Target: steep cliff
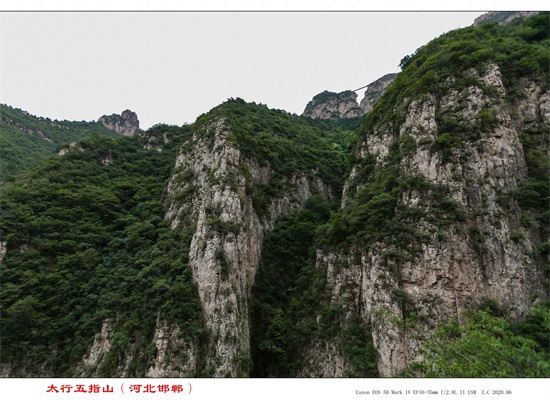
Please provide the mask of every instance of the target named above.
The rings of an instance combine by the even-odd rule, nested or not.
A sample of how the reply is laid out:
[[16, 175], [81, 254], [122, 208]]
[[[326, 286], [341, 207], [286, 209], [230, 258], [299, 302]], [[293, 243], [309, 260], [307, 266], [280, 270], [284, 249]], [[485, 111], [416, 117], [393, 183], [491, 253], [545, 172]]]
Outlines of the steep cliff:
[[360, 104], [360, 107], [363, 115], [372, 110], [375, 104], [380, 98], [389, 85], [393, 82], [397, 74], [391, 73], [392, 74], [387, 74], [373, 82], [368, 85], [365, 92], [364, 97]]
[[315, 96], [307, 105], [302, 115], [305, 117], [325, 119], [344, 118], [353, 118], [362, 115], [361, 110], [357, 101], [357, 94], [352, 91], [346, 91], [338, 93], [325, 91]]
[[[312, 165], [300, 165], [300, 159], [307, 154], [320, 160], [322, 152], [333, 152], [311, 132], [305, 130], [299, 133], [290, 125], [291, 119], [261, 108], [234, 101], [219, 108], [212, 117], [198, 124], [192, 139], [184, 144], [176, 162], [175, 172], [168, 186], [169, 204], [167, 215], [173, 229], [177, 230], [181, 226], [193, 226], [194, 232], [189, 251], [189, 261], [198, 289], [209, 338], [205, 362], [206, 374], [210, 376], [248, 376], [251, 367], [250, 344], [250, 291], [254, 281], [266, 232], [270, 231], [280, 216], [300, 207], [314, 194], [320, 194], [328, 200], [334, 200], [336, 190], [330, 184], [327, 173]], [[245, 120], [239, 113], [249, 113], [248, 119], [260, 125], [251, 132], [242, 132]], [[264, 153], [266, 142], [245, 143], [260, 133], [271, 145], [270, 151], [283, 153], [275, 154]], [[294, 153], [294, 166], [284, 165], [284, 150], [282, 145]], [[297, 140], [312, 140], [317, 143], [309, 150], [294, 147]], [[278, 125], [269, 126], [274, 117]], [[309, 129], [303, 123], [302, 128]]]
[[[549, 148], [550, 118], [548, 14], [543, 14], [516, 24], [472, 27], [445, 34], [402, 60], [402, 73], [381, 82], [382, 87], [393, 78], [355, 133], [356, 118], [341, 119], [357, 107], [356, 96], [327, 94], [328, 103], [313, 107], [318, 118], [304, 118], [233, 98], [203, 115], [191, 126], [158, 125], [130, 137], [106, 138], [96, 136], [70, 145], [0, 189], [0, 255], [2, 330], [0, 374], [5, 377], [77, 376], [82, 377], [368, 377], [422, 374], [427, 346], [441, 327], [453, 327], [451, 340], [464, 337], [472, 309], [490, 309], [502, 319], [498, 330], [489, 334], [493, 341], [511, 336], [503, 318], [516, 323], [511, 346], [521, 346], [525, 359], [507, 358], [537, 366], [538, 370], [498, 369], [497, 376], [548, 376], [548, 305], [529, 315], [549, 297]], [[51, 137], [49, 121], [26, 125], [10, 115], [10, 120]], [[18, 125], [0, 121], [8, 132], [19, 131]], [[484, 348], [483, 342], [472, 347], [473, 355]], [[321, 115], [339, 117], [326, 120]]]
[[99, 118], [98, 121], [100, 123], [107, 129], [122, 135], [126, 136], [130, 136], [134, 135], [136, 131], [139, 131], [139, 121], [136, 113], [129, 110], [124, 110], [120, 115], [116, 114], [109, 115], [105, 115]]
[[[463, 318], [464, 312], [494, 301], [510, 319], [521, 319], [532, 306], [548, 297], [547, 277], [548, 253], [547, 248], [548, 224], [544, 216], [548, 194], [547, 172], [548, 152], [548, 52], [540, 53], [535, 32], [522, 51], [524, 55], [531, 51], [532, 64], [520, 73], [514, 62], [500, 64], [491, 61], [507, 50], [494, 41], [481, 59], [481, 48], [463, 52], [475, 36], [484, 45], [494, 28], [483, 30], [472, 29], [440, 38], [416, 53], [362, 126], [354, 165], [344, 189], [343, 210], [327, 231], [331, 238], [317, 253], [316, 271], [326, 276], [327, 303], [340, 309], [340, 334], [315, 341], [305, 353], [302, 376], [342, 376], [351, 363], [339, 344], [351, 319], [359, 315], [370, 333], [378, 353], [378, 371], [383, 377], [398, 374], [415, 362], [422, 361], [420, 350], [429, 333], [441, 322]], [[428, 58], [453, 59], [443, 48], [450, 40], [461, 55], [460, 62], [447, 68], [432, 64]], [[408, 86], [416, 79], [422, 80], [413, 93]], [[497, 31], [514, 37], [516, 30]]]

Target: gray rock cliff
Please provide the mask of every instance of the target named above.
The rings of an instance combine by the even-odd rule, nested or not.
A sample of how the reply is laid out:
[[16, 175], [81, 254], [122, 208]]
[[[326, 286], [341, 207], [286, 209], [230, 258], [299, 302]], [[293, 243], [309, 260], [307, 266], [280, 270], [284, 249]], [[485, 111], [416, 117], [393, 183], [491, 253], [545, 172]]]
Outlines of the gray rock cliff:
[[393, 73], [389, 73], [366, 86], [364, 97], [359, 104], [357, 101], [358, 94], [354, 91], [346, 91], [337, 93], [325, 91], [315, 96], [307, 105], [302, 115], [306, 117], [324, 119], [347, 118], [352, 118], [361, 116], [371, 111], [374, 105], [393, 81], [398, 74]]
[[361, 115], [361, 110], [357, 101], [357, 94], [352, 91], [347, 91], [336, 93], [324, 91], [313, 98], [307, 105], [302, 115], [306, 117], [323, 119], [342, 118], [353, 118]]
[[360, 107], [362, 111], [362, 114], [366, 114], [366, 113], [371, 111], [374, 105], [380, 98], [386, 89], [394, 80], [397, 75], [396, 73], [387, 74], [373, 82], [368, 85], [364, 95], [364, 97], [360, 104]]
[[169, 197], [176, 199], [186, 197], [185, 201], [172, 200], [166, 216], [173, 229], [193, 225], [195, 230], [189, 252], [189, 260], [197, 286], [210, 338], [206, 358], [206, 369], [210, 377], [247, 376], [250, 367], [249, 298], [261, 254], [262, 244], [266, 232], [273, 228], [277, 218], [301, 206], [315, 192], [330, 194], [331, 190], [318, 178], [309, 178], [302, 174], [289, 175], [286, 184], [287, 190], [283, 195], [272, 200], [266, 214], [260, 214], [255, 208], [252, 198], [246, 191], [247, 185], [254, 185], [268, 182], [273, 172], [270, 166], [260, 166], [254, 160], [245, 158], [230, 139], [232, 127], [224, 118], [212, 121], [197, 131], [188, 145], [193, 151], [183, 151], [177, 158], [175, 172], [168, 186]]
[[136, 113], [129, 110], [124, 110], [120, 115], [116, 114], [108, 115], [110, 116], [105, 115], [99, 118], [98, 122], [99, 122], [106, 128], [110, 130], [118, 133], [125, 136], [131, 136], [135, 134], [135, 132], [139, 130], [139, 121]]
[[510, 23], [518, 18], [523, 18], [539, 14], [541, 11], [511, 11], [505, 12], [499, 11], [497, 12], [493, 11], [484, 14], [475, 19], [473, 25], [478, 26], [488, 23], [497, 23], [501, 25], [505, 25]]
[[[520, 136], [528, 124], [548, 124], [548, 94], [535, 83], [527, 80], [522, 85], [523, 99], [511, 110], [503, 100], [506, 95], [499, 69], [494, 63], [482, 74], [470, 69], [464, 73], [479, 82], [465, 88], [458, 88], [441, 97], [430, 94], [410, 103], [404, 120], [397, 130], [400, 135], [409, 135], [417, 144], [412, 152], [401, 160], [401, 168], [407, 174], [421, 179], [432, 187], [445, 187], [449, 194], [448, 205], [454, 204], [464, 217], [444, 224], [426, 217], [416, 222], [415, 230], [424, 238], [412, 257], [403, 257], [399, 249], [382, 242], [365, 247], [354, 245], [343, 251], [317, 251], [317, 269], [326, 275], [331, 305], [342, 307], [347, 317], [357, 312], [372, 329], [372, 337], [379, 354], [378, 369], [381, 376], [392, 376], [422, 357], [419, 350], [424, 334], [441, 322], [461, 318], [462, 313], [489, 299], [497, 301], [511, 318], [522, 317], [532, 305], [546, 297], [540, 284], [542, 277], [532, 255], [539, 239], [536, 234], [521, 223], [521, 213], [515, 200], [504, 204], [501, 199], [504, 193], [513, 193], [528, 174]], [[487, 109], [495, 115], [498, 122], [481, 142], [464, 142], [460, 147], [451, 150], [450, 159], [445, 159], [441, 153], [432, 151], [429, 146], [438, 136], [438, 115], [452, 116], [474, 124], [481, 109]], [[346, 361], [338, 344], [341, 337], [313, 342], [303, 357], [309, 361], [301, 376], [341, 376], [346, 368]], [[374, 129], [377, 134], [366, 137], [356, 154], [359, 159], [374, 157], [378, 168], [387, 162], [395, 138], [393, 130], [383, 125]], [[435, 210], [434, 198], [421, 190], [412, 188], [402, 193], [397, 205], [419, 213]], [[348, 191], [355, 186], [358, 170], [355, 166], [346, 185]]]

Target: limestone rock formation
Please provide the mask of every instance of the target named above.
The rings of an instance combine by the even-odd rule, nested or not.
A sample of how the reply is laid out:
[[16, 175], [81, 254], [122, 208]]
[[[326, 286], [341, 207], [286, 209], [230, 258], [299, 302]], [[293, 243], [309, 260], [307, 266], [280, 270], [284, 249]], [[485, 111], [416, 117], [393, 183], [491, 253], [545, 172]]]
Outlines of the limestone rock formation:
[[266, 184], [274, 172], [269, 165], [258, 165], [256, 161], [245, 157], [230, 139], [232, 126], [225, 118], [219, 118], [211, 121], [196, 132], [189, 143], [187, 151], [182, 151], [176, 161], [175, 172], [168, 186], [169, 196], [175, 200], [171, 202], [166, 217], [171, 222], [172, 230], [193, 225], [195, 230], [189, 252], [189, 262], [197, 285], [207, 327], [211, 337], [206, 356], [206, 369], [211, 376], [247, 376], [250, 366], [250, 339], [249, 312], [250, 290], [253, 283], [261, 254], [262, 244], [265, 235], [274, 225], [278, 217], [300, 207], [315, 192], [330, 195], [331, 189], [318, 178], [309, 178], [304, 174], [298, 173], [287, 178], [285, 193], [271, 201], [266, 212], [261, 214], [255, 207], [253, 200], [245, 187]]
[[306, 117], [324, 119], [347, 118], [352, 118], [361, 116], [371, 111], [374, 105], [382, 95], [386, 89], [393, 81], [398, 74], [393, 73], [389, 73], [366, 86], [365, 94], [360, 104], [357, 101], [358, 94], [353, 91], [346, 91], [337, 93], [325, 91], [315, 96], [307, 105], [302, 115]]
[[523, 18], [539, 14], [541, 11], [519, 11], [497, 12], [493, 11], [484, 14], [475, 19], [473, 25], [478, 26], [488, 23], [497, 23], [501, 25], [505, 25], [510, 23], [514, 20], [518, 18]]
[[324, 91], [313, 98], [307, 105], [302, 115], [306, 117], [323, 119], [344, 118], [352, 118], [362, 115], [361, 110], [357, 101], [357, 94], [352, 91], [346, 91], [338, 93]]
[[[392, 376], [422, 357], [418, 351], [424, 335], [442, 321], [460, 319], [463, 312], [489, 299], [497, 301], [511, 318], [521, 318], [534, 303], [546, 298], [539, 282], [543, 279], [532, 255], [539, 239], [536, 233], [522, 225], [520, 208], [512, 197], [508, 203], [501, 200], [504, 194], [513, 193], [528, 174], [520, 136], [528, 124], [550, 124], [547, 112], [549, 94], [531, 80], [522, 84], [523, 98], [514, 109], [508, 108], [502, 100], [506, 95], [499, 68], [492, 63], [482, 75], [472, 69], [463, 73], [478, 82], [464, 88], [459, 87], [440, 97], [430, 93], [408, 104], [405, 118], [397, 129], [384, 125], [374, 127], [375, 134], [367, 136], [357, 150], [357, 159], [374, 159], [378, 169], [388, 162], [396, 139], [395, 132], [418, 144], [400, 161], [401, 179], [411, 178], [425, 182], [420, 186], [405, 190], [398, 199], [397, 207], [422, 215], [415, 223], [416, 236], [423, 237], [411, 255], [394, 246], [381, 242], [365, 247], [354, 245], [343, 251], [317, 251], [317, 270], [326, 272], [331, 305], [343, 307], [346, 317], [356, 313], [372, 328], [372, 337], [379, 354], [378, 369], [381, 376]], [[445, 152], [434, 152], [432, 145], [440, 135], [438, 121], [456, 118], [474, 125], [483, 109], [495, 116], [495, 122], [482, 140], [467, 142]], [[304, 357], [308, 362], [301, 376], [341, 376], [346, 367], [346, 361], [338, 344], [341, 338], [314, 341]], [[444, 189], [448, 194], [445, 207], [456, 209], [456, 216], [445, 223], [429, 217], [438, 207], [434, 191]], [[345, 190], [360, 191], [359, 162], [352, 171]]]
[[366, 114], [366, 113], [371, 111], [374, 105], [380, 98], [386, 89], [394, 80], [397, 75], [396, 73], [387, 74], [373, 82], [368, 85], [363, 99], [360, 104], [360, 107], [362, 111], [362, 114]]
[[106, 128], [110, 130], [118, 133], [125, 136], [131, 136], [135, 134], [135, 132], [139, 130], [139, 121], [136, 113], [129, 110], [124, 110], [120, 115], [116, 114], [108, 115], [110, 116], [105, 115], [99, 118], [98, 122], [99, 122]]

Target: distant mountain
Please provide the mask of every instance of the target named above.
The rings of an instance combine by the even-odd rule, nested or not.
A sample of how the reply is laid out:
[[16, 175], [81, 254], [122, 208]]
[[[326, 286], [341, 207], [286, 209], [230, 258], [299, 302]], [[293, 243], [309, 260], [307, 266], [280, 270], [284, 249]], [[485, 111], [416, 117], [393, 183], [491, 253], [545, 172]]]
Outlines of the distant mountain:
[[397, 74], [390, 73], [365, 86], [366, 90], [363, 98], [359, 104], [357, 101], [357, 92], [349, 90], [337, 93], [325, 91], [315, 96], [307, 105], [302, 116], [311, 118], [322, 119], [329, 119], [354, 118], [362, 116], [370, 111], [389, 85], [395, 78]]
[[375, 104], [380, 98], [383, 94], [387, 88], [395, 79], [397, 75], [396, 73], [389, 73], [380, 78], [373, 82], [367, 85], [363, 100], [361, 101], [360, 106], [363, 115], [369, 112], [373, 109]]
[[353, 118], [362, 115], [361, 111], [357, 102], [357, 94], [354, 92], [350, 90], [338, 93], [325, 91], [313, 97], [313, 98], [307, 105], [302, 115], [302, 116], [306, 117], [324, 119]]
[[99, 118], [98, 122], [102, 124], [106, 128], [112, 131], [120, 134], [126, 136], [131, 136], [135, 134], [139, 129], [139, 121], [136, 113], [129, 110], [124, 110], [120, 115], [116, 114], [108, 115], [110, 116], [105, 115]]
[[536, 15], [540, 13], [540, 11], [500, 11], [496, 12], [489, 12], [482, 15], [475, 19], [473, 25], [478, 26], [489, 23], [496, 23], [500, 25], [508, 24], [515, 20], [519, 18], [523, 18]]
[[96, 122], [51, 120], [50, 118], [36, 117], [23, 110], [13, 108], [7, 105], [0, 105], [0, 181], [4, 181], [28, 169], [38, 161], [49, 155], [57, 153], [60, 149], [62, 144], [74, 142], [95, 135], [100, 135], [118, 138], [119, 134], [108, 129], [100, 123]]

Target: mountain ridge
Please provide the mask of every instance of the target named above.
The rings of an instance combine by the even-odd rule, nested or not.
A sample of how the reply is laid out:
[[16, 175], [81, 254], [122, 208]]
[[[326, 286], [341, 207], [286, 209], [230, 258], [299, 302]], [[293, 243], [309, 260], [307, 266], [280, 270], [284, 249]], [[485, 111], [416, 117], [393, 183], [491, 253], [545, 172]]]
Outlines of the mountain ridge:
[[1, 104], [0, 109], [0, 169], [2, 180], [13, 177], [34, 165], [39, 160], [58, 152], [63, 144], [67, 144], [94, 135], [102, 135], [112, 137], [119, 136], [98, 122], [74, 121], [60, 121], [32, 115], [26, 111]]
[[[549, 265], [548, 222], [550, 105], [548, 55], [548, 13], [510, 25], [489, 24], [448, 32], [402, 60], [402, 69], [364, 118], [325, 120], [298, 116], [232, 98], [199, 117], [193, 125], [179, 127], [160, 124], [129, 137], [90, 136], [61, 155], [53, 155], [0, 188], [2, 276], [2, 376], [153, 377], [307, 377], [474, 376], [511, 377], [548, 377]], [[450, 350], [466, 355], [473, 363], [461, 363]]]

